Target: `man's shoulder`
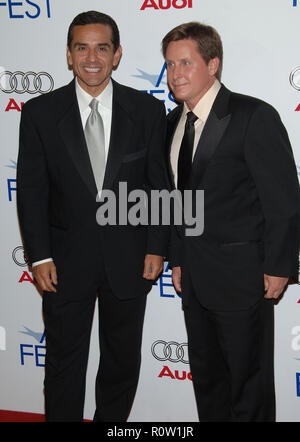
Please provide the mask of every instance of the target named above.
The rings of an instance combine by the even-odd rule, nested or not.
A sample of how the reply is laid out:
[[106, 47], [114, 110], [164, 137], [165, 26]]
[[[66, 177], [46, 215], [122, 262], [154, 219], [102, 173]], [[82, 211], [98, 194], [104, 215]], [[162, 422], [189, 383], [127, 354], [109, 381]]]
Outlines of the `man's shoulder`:
[[45, 94], [41, 94], [40, 96], [32, 98], [26, 102], [23, 106], [22, 111], [36, 112], [40, 112], [46, 109], [50, 110], [50, 109], [59, 107], [59, 103], [64, 101], [68, 95], [72, 94], [73, 87], [72, 82], [67, 85], [62, 86], [52, 91]]
[[244, 110], [255, 111], [259, 109], [273, 112], [277, 112], [275, 108], [269, 103], [263, 99], [259, 98], [255, 96], [231, 91], [230, 94], [230, 106], [234, 111], [235, 109]]
[[238, 92], [231, 92], [230, 90], [229, 99], [228, 111], [230, 114], [238, 116], [240, 118], [257, 122], [260, 121], [271, 122], [276, 125], [281, 125], [282, 123], [280, 115], [277, 109], [271, 104], [265, 100], [252, 95], [243, 94]]
[[134, 88], [130, 86], [119, 83], [114, 80], [113, 83], [114, 89], [118, 97], [118, 98], [129, 104], [139, 105], [143, 106], [158, 107], [164, 107], [163, 102], [154, 97], [148, 93]]

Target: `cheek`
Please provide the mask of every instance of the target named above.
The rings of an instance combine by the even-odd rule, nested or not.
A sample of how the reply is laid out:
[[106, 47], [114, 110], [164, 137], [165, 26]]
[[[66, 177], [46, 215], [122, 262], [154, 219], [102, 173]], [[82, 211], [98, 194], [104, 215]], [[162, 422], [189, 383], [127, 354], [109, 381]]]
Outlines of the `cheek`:
[[207, 73], [196, 70], [196, 69], [191, 72], [190, 78], [192, 82], [196, 87], [200, 87], [207, 83], [209, 76], [208, 77]]
[[78, 53], [74, 58], [74, 56], [69, 59], [70, 60], [70, 64], [73, 68], [74, 69], [79, 68], [81, 62], [83, 57], [78, 55]]
[[113, 64], [113, 58], [105, 56], [103, 53], [99, 53], [97, 56], [97, 61], [102, 67], [103, 68], [107, 68], [111, 65]]

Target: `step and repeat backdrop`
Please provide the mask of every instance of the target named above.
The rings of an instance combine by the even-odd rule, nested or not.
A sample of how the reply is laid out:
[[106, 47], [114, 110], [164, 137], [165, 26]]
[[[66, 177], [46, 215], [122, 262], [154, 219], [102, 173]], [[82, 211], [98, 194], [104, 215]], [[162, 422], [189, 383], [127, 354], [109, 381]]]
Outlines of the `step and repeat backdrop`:
[[[110, 14], [119, 25], [123, 55], [121, 62], [113, 77], [118, 81], [153, 95], [164, 102], [168, 113], [175, 105], [167, 85], [165, 67], [160, 47], [163, 36], [173, 27], [184, 22], [196, 20], [214, 26], [222, 37], [224, 48], [224, 64], [222, 81], [230, 90], [259, 97], [270, 103], [278, 110], [289, 133], [300, 178], [300, 65], [299, 42], [300, 0], [36, 0], [0, 1], [1, 54], [0, 59], [0, 114], [1, 136], [0, 163], [0, 202], [1, 206], [0, 229], [0, 409], [36, 413], [44, 413], [43, 383], [45, 354], [44, 330], [41, 309], [41, 298], [33, 283], [32, 275], [25, 261], [16, 212], [16, 164], [18, 152], [18, 131], [22, 105], [31, 98], [51, 91], [71, 81], [72, 73], [67, 69], [66, 50], [66, 37], [69, 24], [77, 13], [93, 9]], [[171, 280], [171, 273], [166, 262], [164, 272], [149, 294], [145, 320], [140, 381], [134, 405], [129, 420], [133, 422], [160, 421], [178, 422], [197, 421], [197, 416], [189, 366], [186, 335], [180, 297], [175, 293]], [[275, 360], [278, 421], [300, 421], [300, 286], [292, 285], [276, 308]], [[95, 313], [88, 368], [85, 419], [91, 419], [94, 412], [94, 384], [99, 356], [97, 333], [97, 314]]]

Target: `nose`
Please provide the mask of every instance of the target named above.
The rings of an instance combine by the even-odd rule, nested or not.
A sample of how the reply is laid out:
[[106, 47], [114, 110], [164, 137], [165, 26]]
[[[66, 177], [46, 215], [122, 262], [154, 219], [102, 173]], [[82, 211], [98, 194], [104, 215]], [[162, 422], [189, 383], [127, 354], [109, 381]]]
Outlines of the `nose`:
[[182, 76], [182, 69], [180, 64], [175, 64], [172, 71], [174, 81], [175, 80], [179, 78]]
[[89, 62], [95, 62], [96, 60], [96, 50], [94, 48], [90, 48], [88, 52], [88, 56], [87, 58]]

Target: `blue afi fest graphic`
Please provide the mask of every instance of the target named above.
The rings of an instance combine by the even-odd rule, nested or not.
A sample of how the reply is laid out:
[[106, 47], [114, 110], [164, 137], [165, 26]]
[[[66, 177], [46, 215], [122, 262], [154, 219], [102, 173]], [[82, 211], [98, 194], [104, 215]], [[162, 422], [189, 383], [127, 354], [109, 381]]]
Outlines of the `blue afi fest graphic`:
[[178, 297], [181, 298], [181, 295], [175, 291], [172, 281], [172, 273], [168, 263], [166, 261], [164, 265], [164, 270], [157, 282], [153, 284], [159, 287], [159, 293], [160, 297], [165, 298], [174, 298]]
[[0, 6], [5, 7], [2, 9], [7, 9], [9, 19], [25, 19], [27, 18], [32, 19], [36, 19], [41, 16], [51, 18], [50, 0], [34, 0], [36, 1], [27, 0], [19, 1], [8, 0], [0, 2]]
[[24, 330], [19, 332], [28, 336], [38, 343], [34, 344], [20, 343], [20, 355], [21, 365], [24, 365], [30, 361], [31, 365], [33, 363], [37, 367], [45, 367], [45, 355], [46, 351], [45, 342], [45, 333], [36, 332], [24, 326]]
[[[16, 178], [7, 178], [7, 183], [8, 197], [8, 201], [10, 202], [14, 201], [14, 196], [17, 189], [16, 186]], [[6, 167], [16, 170], [17, 165], [16, 161], [12, 160], [10, 160], [10, 164], [7, 164]]]
[[166, 106], [167, 111], [170, 112], [176, 104], [171, 92], [168, 87], [166, 79], [166, 63], [164, 63], [161, 70], [159, 74], [150, 74], [138, 68], [139, 74], [131, 75], [134, 77], [139, 78], [150, 83], [151, 85], [150, 89], [141, 89], [141, 91], [146, 92], [154, 96], [164, 102]]

